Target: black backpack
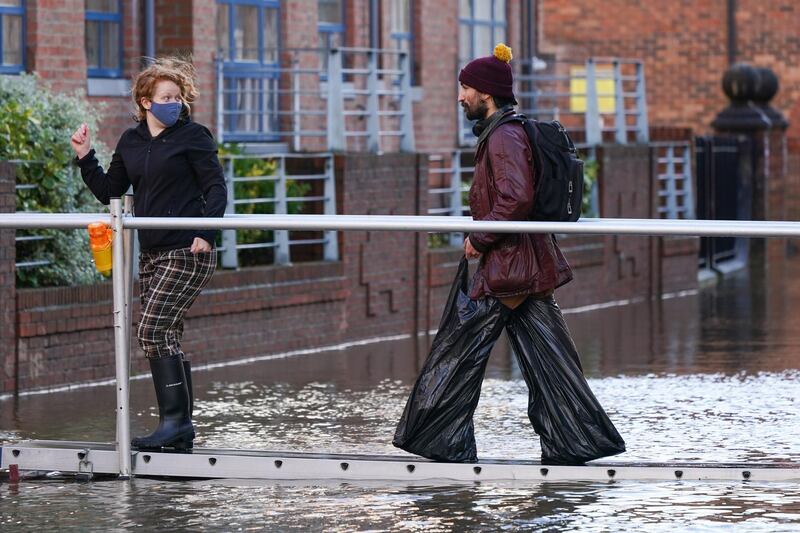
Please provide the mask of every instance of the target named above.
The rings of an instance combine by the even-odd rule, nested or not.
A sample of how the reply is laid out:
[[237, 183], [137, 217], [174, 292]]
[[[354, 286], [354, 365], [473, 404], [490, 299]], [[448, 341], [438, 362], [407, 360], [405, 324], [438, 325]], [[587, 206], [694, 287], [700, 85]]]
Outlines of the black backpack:
[[551, 221], [574, 222], [579, 219], [581, 212], [584, 176], [583, 170], [584, 162], [578, 158], [574, 144], [563, 126], [557, 121], [539, 121], [527, 118], [524, 114], [513, 114], [501, 120], [497, 126], [508, 122], [517, 121], [523, 125], [534, 154], [536, 172], [535, 183], [534, 205], [531, 218], [538, 221]]

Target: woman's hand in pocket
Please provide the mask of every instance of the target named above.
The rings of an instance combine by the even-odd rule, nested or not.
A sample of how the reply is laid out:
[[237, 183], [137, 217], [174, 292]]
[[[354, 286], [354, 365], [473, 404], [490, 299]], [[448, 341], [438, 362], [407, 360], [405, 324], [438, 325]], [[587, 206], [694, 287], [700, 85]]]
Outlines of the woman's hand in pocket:
[[205, 240], [199, 237], [195, 237], [192, 244], [190, 248], [191, 253], [195, 254], [200, 253], [206, 253], [211, 251], [212, 249], [211, 245]]

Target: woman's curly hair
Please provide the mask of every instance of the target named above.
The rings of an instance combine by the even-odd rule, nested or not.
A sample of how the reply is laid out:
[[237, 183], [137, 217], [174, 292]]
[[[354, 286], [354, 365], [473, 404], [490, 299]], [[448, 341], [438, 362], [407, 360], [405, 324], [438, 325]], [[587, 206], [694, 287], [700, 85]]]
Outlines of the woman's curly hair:
[[137, 122], [145, 119], [146, 110], [141, 103], [142, 98], [152, 99], [158, 82], [164, 80], [173, 81], [180, 89], [180, 96], [188, 114], [191, 110], [191, 105], [197, 98], [199, 93], [196, 88], [196, 72], [191, 60], [173, 56], [157, 58], [134, 78], [132, 85], [132, 96], [135, 108], [134, 118]]

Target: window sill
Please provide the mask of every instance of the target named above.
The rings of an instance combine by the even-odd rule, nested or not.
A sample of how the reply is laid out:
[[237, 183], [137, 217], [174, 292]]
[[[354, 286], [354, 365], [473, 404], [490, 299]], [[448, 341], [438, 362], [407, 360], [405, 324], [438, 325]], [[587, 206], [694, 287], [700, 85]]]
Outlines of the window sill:
[[130, 80], [122, 78], [90, 78], [87, 79], [87, 92], [88, 96], [99, 96], [122, 97], [126, 97], [130, 96], [131, 84]]

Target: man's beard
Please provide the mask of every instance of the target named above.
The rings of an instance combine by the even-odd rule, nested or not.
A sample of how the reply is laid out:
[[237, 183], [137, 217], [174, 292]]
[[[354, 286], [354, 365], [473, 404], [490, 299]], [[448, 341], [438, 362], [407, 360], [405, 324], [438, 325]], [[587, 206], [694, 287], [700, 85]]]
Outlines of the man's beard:
[[465, 103], [463, 106], [465, 111], [466, 117], [469, 121], [481, 120], [485, 118], [488, 111], [488, 106], [484, 101], [480, 100], [476, 105], [475, 108], [471, 108]]

